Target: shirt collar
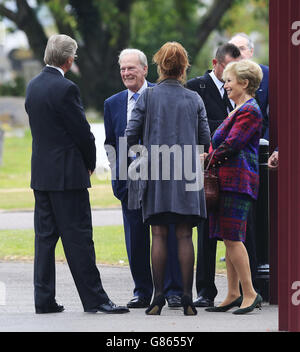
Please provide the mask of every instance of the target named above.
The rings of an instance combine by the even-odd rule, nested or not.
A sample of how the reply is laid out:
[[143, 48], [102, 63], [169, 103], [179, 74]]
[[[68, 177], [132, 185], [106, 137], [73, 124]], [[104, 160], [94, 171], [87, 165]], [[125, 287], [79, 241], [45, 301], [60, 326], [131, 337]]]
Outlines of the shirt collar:
[[216, 76], [212, 70], [209, 74], [217, 87], [219, 90], [220, 91], [221, 91], [224, 85], [224, 82], [220, 81]]
[[144, 82], [141, 88], [136, 92], [134, 92], [128, 89], [128, 101], [130, 100], [135, 93], [141, 94], [147, 87], [148, 85], [146, 80], [144, 80]]
[[64, 77], [64, 71], [59, 67], [54, 66], [46, 64], [48, 65], [45, 66], [57, 69]]

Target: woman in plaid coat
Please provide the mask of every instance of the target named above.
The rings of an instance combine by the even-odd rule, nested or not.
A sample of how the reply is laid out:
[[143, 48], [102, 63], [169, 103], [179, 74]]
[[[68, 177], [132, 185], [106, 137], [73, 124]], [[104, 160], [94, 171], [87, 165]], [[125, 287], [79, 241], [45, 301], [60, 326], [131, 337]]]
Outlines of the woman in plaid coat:
[[[220, 202], [218, 210], [210, 215], [210, 237], [219, 239], [224, 241], [226, 248], [226, 260], [228, 287], [228, 294], [224, 301], [217, 307], [206, 308], [207, 311], [218, 312], [224, 312], [235, 306], [240, 307], [232, 313], [237, 314], [248, 313], [261, 304], [262, 298], [255, 291], [252, 284], [248, 254], [244, 245], [248, 212], [253, 200], [257, 199], [259, 183], [259, 171], [258, 152], [262, 126], [262, 114], [254, 96], [262, 78], [262, 72], [259, 65], [249, 60], [242, 60], [228, 64], [224, 71], [223, 76], [228, 97], [235, 102], [236, 107], [214, 133], [212, 140], [213, 151], [206, 156], [205, 164], [216, 170], [220, 181]], [[240, 296], [239, 281], [242, 287], [243, 296]]]

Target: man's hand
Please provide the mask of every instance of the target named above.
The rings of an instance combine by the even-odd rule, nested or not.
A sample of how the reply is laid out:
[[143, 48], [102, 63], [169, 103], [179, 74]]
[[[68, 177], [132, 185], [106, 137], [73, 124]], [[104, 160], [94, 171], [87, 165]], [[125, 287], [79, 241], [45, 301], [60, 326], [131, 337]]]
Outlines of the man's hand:
[[278, 168], [279, 164], [279, 155], [278, 151], [274, 151], [270, 157], [269, 157], [268, 161], [268, 165], [269, 169], [274, 170], [276, 170]]
[[89, 175], [90, 177], [93, 173], [93, 171], [89, 170], [88, 169]]

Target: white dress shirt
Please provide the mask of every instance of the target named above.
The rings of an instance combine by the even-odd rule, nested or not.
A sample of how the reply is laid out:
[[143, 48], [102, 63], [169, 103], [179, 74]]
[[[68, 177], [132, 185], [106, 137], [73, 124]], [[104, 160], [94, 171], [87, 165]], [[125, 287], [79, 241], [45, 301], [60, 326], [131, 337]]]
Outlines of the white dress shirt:
[[[135, 105], [135, 98], [134, 100], [133, 96], [135, 93], [128, 89], [128, 94], [127, 111], [127, 122], [128, 122], [131, 116], [131, 113]], [[145, 79], [144, 82], [142, 86], [136, 93], [141, 94], [147, 87], [147, 82]]]
[[54, 66], [46, 64], [48, 65], [45, 66], [50, 67], [57, 69], [64, 77], [64, 71], [59, 67]]
[[[220, 81], [216, 76], [212, 70], [209, 74], [211, 77], [213, 81], [218, 89], [221, 96], [223, 99], [224, 91], [224, 82]], [[229, 99], [232, 106], [234, 109], [235, 104], [231, 99]], [[228, 113], [230, 112], [228, 108], [227, 107]]]

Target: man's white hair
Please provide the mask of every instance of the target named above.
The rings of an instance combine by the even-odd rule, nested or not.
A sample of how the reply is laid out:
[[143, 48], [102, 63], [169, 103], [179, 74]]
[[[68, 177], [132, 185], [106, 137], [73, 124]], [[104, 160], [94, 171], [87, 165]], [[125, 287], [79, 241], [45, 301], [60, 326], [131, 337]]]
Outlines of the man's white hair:
[[129, 54], [135, 54], [138, 56], [140, 63], [142, 67], [148, 66], [147, 58], [146, 56], [141, 50], [132, 48], [127, 48], [122, 50], [119, 56], [119, 65], [120, 65], [122, 57]]
[[248, 35], [242, 32], [241, 33], [237, 33], [232, 37], [230, 41], [237, 37], [242, 37], [246, 39], [247, 39], [248, 43], [248, 47], [251, 49], [254, 49], [254, 43]]

